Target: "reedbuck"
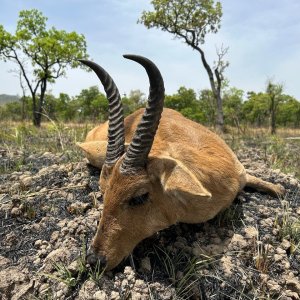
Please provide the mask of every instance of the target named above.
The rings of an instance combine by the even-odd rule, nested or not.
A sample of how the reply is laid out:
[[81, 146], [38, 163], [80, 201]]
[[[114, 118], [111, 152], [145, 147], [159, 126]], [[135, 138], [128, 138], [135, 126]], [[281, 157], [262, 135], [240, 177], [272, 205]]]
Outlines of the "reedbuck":
[[204, 222], [214, 217], [231, 204], [238, 193], [246, 186], [275, 195], [281, 195], [285, 192], [282, 186], [269, 183], [248, 174], [233, 152], [219, 136], [199, 124], [187, 119], [174, 110], [163, 108], [164, 98], [164, 84], [160, 72], [153, 62], [144, 57], [133, 55], [123, 56], [137, 62], [145, 68], [150, 82], [150, 89], [147, 107], [139, 110], [124, 119], [119, 92], [113, 80], [105, 70], [91, 61], [82, 60], [83, 63], [93, 69], [103, 84], [109, 103], [109, 122], [95, 128], [88, 134], [86, 142], [81, 145], [91, 163], [102, 169], [99, 184], [104, 198], [104, 206], [101, 219], [87, 257], [89, 263], [101, 262], [108, 270], [113, 268], [129, 255], [140, 241], [177, 222], [196, 223]]

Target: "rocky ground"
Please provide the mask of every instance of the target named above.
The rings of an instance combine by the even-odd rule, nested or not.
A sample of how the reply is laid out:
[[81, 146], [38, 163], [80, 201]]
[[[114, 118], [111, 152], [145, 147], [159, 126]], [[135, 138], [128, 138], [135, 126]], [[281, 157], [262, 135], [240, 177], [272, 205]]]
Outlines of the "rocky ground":
[[262, 153], [252, 148], [238, 152], [239, 157], [249, 172], [271, 182], [280, 183], [287, 189], [287, 196], [283, 199], [278, 199], [252, 191], [246, 191], [240, 194], [229, 209], [207, 223], [194, 225], [180, 224], [158, 233], [137, 246], [133, 254], [114, 271], [103, 274], [102, 270], [86, 266], [85, 261], [86, 246], [94, 235], [102, 205], [98, 185], [99, 171], [87, 165], [85, 161], [71, 162], [67, 155], [55, 155], [49, 152], [30, 155], [26, 152], [12, 151], [2, 148], [0, 152], [0, 167], [3, 171], [0, 175], [0, 299], [202, 299], [300, 299], [300, 248], [300, 182], [292, 175], [286, 175], [277, 170], [271, 170], [264, 162]]

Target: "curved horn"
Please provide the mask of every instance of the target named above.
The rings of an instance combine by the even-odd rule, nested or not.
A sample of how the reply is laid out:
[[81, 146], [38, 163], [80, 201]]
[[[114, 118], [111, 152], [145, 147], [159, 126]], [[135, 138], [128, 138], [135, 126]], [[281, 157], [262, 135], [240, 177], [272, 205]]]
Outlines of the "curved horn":
[[106, 154], [105, 164], [111, 165], [116, 163], [120, 156], [124, 154], [125, 148], [125, 132], [124, 121], [123, 108], [121, 102], [121, 98], [117, 87], [110, 75], [100, 66], [92, 61], [84, 60], [78, 60], [81, 62], [91, 68], [96, 74], [100, 80], [103, 86], [106, 93], [107, 98], [109, 102], [109, 119], [108, 138], [108, 142]]
[[133, 138], [127, 150], [123, 161], [120, 168], [121, 173], [132, 173], [137, 170], [145, 167], [148, 155], [151, 149], [157, 128], [158, 128], [159, 122], [163, 108], [164, 98], [164, 82], [159, 70], [154, 63], [145, 57], [134, 55], [124, 55], [125, 58], [130, 59], [139, 63], [145, 68], [149, 78], [150, 84], [148, 103], [142, 118], [136, 130]]

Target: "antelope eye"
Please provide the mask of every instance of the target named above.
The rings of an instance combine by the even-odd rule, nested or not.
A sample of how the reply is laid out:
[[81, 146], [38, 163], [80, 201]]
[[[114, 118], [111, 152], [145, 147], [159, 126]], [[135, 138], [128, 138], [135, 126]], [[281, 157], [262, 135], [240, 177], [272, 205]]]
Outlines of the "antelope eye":
[[148, 199], [149, 193], [147, 193], [131, 198], [129, 201], [129, 206], [136, 206], [144, 204]]

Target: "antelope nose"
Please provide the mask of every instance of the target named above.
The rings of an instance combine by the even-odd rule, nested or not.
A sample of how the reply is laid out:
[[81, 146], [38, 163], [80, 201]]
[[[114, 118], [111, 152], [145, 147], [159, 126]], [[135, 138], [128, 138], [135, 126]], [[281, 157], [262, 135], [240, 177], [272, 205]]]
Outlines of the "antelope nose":
[[93, 265], [99, 264], [101, 267], [105, 267], [107, 263], [106, 257], [102, 255], [97, 255], [94, 250], [92, 246], [90, 247], [89, 248], [87, 252], [86, 259], [86, 260], [88, 264]]

